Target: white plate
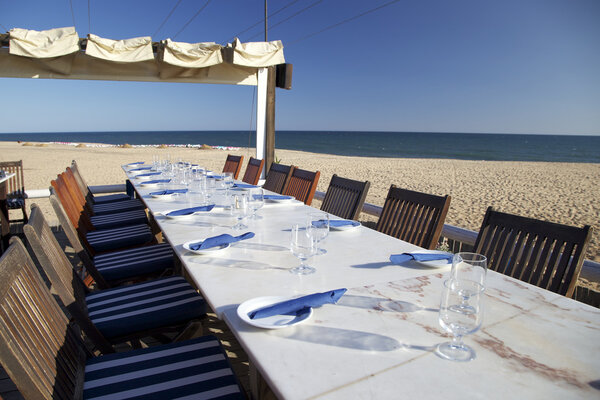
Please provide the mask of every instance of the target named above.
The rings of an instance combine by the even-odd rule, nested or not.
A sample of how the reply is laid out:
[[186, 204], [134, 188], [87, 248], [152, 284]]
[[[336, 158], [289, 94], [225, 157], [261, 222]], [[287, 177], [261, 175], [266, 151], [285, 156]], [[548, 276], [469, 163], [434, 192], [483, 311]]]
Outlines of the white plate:
[[210, 254], [224, 250], [230, 247], [230, 244], [226, 244], [216, 247], [212, 247], [207, 249], [199, 250], [194, 250], [189, 247], [192, 244], [197, 243], [202, 241], [200, 240], [192, 240], [194, 241], [190, 241], [183, 244], [183, 248], [191, 252], [201, 255]]
[[277, 315], [269, 317], [257, 319], [251, 319], [248, 315], [250, 312], [273, 304], [294, 298], [293, 297], [277, 296], [265, 296], [248, 300], [238, 306], [237, 311], [238, 316], [245, 322], [256, 327], [267, 329], [279, 329], [295, 325], [304, 321], [311, 317], [313, 312], [312, 308], [298, 316], [288, 315]]
[[[424, 261], [420, 261], [412, 260], [416, 263], [430, 268], [440, 268], [447, 267], [453, 263], [446, 260], [438, 260]], [[410, 253], [419, 253], [442, 254], [446, 254], [450, 255], [451, 253], [446, 252], [437, 250], [421, 250]]]
[[193, 217], [196, 213], [189, 214], [185, 215], [168, 215], [168, 212], [162, 214], [169, 219], [179, 220], [186, 219]]
[[285, 198], [277, 199], [269, 199], [265, 197], [264, 201], [266, 202], [277, 203], [285, 203], [294, 201], [296, 199], [292, 196], [286, 196]]
[[354, 221], [355, 223], [351, 224], [353, 225], [334, 226], [330, 225], [330, 230], [339, 231], [345, 231], [352, 230], [356, 229], [361, 226], [360, 222]]
[[[139, 185], [142, 187], [150, 188], [154, 187], [158, 187], [161, 183], [151, 183], [141, 182]], [[165, 182], [163, 183], [167, 183], [169, 182]]]
[[175, 194], [176, 193], [173, 193], [169, 194], [151, 194], [151, 198], [152, 197], [156, 199], [172, 199]]

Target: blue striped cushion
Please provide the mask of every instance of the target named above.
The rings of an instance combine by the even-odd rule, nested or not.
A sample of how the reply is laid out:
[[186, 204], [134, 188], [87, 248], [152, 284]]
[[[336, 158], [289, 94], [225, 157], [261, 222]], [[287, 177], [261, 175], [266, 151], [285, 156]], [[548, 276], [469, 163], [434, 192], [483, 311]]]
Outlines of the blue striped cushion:
[[92, 206], [92, 208], [94, 215], [103, 215], [117, 212], [121, 212], [133, 210], [138, 209], [143, 209], [145, 208], [143, 204], [140, 200], [136, 199], [127, 200], [104, 204], [96, 204]]
[[145, 211], [143, 210], [132, 210], [134, 211], [121, 212], [110, 214], [96, 216], [92, 216], [90, 219], [93, 226], [97, 229], [104, 229], [120, 227], [131, 225], [142, 224], [148, 223]]
[[100, 196], [95, 196], [92, 194], [93, 203], [96, 204], [104, 204], [114, 202], [116, 201], [131, 200], [130, 196], [124, 193], [117, 193], [115, 194], [106, 195]]
[[137, 284], [108, 289], [92, 293], [86, 296], [86, 302], [90, 319], [103, 335], [108, 338], [113, 338], [151, 329], [181, 324], [200, 317], [206, 313], [206, 304], [204, 300], [190, 284], [181, 275], [149, 281]]
[[10, 209], [19, 209], [23, 207], [24, 207], [25, 201], [24, 199], [20, 198], [10, 198], [6, 200], [7, 207]]
[[100, 252], [125, 248], [145, 244], [153, 240], [153, 236], [149, 226], [146, 224], [142, 224], [118, 228], [108, 229], [89, 232], [86, 236], [86, 239], [90, 245], [96, 252]]
[[147, 246], [126, 250], [101, 254], [94, 257], [93, 261], [96, 268], [106, 281], [111, 281], [130, 278], [162, 271], [166, 269], [174, 267], [174, 252], [168, 243], [164, 243], [156, 245]]
[[212, 336], [204, 336], [191, 340], [121, 353], [108, 354], [90, 359], [86, 364], [83, 396], [85, 400], [110, 398], [165, 399], [185, 398], [190, 399], [245, 399], [225, 353], [216, 337]]

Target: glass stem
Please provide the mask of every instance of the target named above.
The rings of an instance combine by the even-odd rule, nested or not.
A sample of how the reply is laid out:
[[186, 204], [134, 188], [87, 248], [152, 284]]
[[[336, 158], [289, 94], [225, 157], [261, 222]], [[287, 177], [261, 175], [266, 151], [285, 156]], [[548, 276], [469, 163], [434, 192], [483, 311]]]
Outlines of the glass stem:
[[452, 342], [451, 346], [455, 348], [460, 348], [463, 346], [462, 337], [464, 336], [460, 335], [457, 335], [452, 338]]

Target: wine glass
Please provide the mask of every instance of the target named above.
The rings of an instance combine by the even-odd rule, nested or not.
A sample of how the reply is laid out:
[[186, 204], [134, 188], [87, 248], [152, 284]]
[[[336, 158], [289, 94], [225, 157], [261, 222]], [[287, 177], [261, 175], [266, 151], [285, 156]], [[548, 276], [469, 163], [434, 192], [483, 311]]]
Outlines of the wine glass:
[[207, 203], [210, 203], [211, 199], [215, 198], [216, 183], [216, 179], [208, 177], [206, 180], [206, 189], [205, 196]]
[[469, 282], [468, 286], [465, 282], [459, 294], [463, 297], [462, 308], [468, 308], [467, 302], [468, 304], [469, 297], [473, 295], [473, 290], [479, 290], [483, 291], [485, 288], [485, 281], [487, 270], [487, 258], [481, 254], [465, 252], [460, 252], [453, 256], [452, 266], [450, 279], [454, 281]]
[[236, 217], [237, 223], [233, 227], [234, 230], [242, 230], [248, 228], [247, 226], [243, 224], [243, 220], [247, 217], [248, 213], [248, 194], [236, 194], [231, 196], [231, 210], [232, 214]]
[[[449, 360], [458, 361], [468, 361], [475, 358], [475, 351], [470, 347], [464, 344], [462, 340], [464, 336], [473, 333], [479, 329], [482, 323], [483, 317], [483, 289], [479, 283], [467, 280], [457, 280], [449, 279], [444, 282], [444, 288], [441, 299], [439, 315], [439, 322], [442, 328], [453, 335], [452, 341], [439, 344], [435, 352], [441, 357]], [[464, 295], [465, 291], [471, 293], [466, 299], [466, 304]]]
[[223, 184], [224, 188], [228, 190], [233, 187], [234, 181], [233, 177], [233, 173], [229, 172], [225, 172], [224, 174], [223, 172]]
[[257, 211], [264, 206], [264, 191], [262, 188], [250, 189], [249, 205], [252, 211], [251, 219], [255, 220], [259, 218], [256, 214]]
[[291, 231], [291, 253], [300, 260], [300, 265], [293, 268], [289, 271], [292, 273], [303, 275], [315, 273], [316, 269], [306, 264], [306, 261], [316, 253], [316, 242], [313, 233], [313, 229], [302, 225], [303, 224], [293, 224]]
[[[316, 212], [314, 213], [309, 213], [308, 217], [307, 226], [313, 229], [313, 233], [318, 246], [328, 235], [329, 231], [329, 215], [324, 212]], [[325, 254], [327, 251], [324, 249], [317, 247], [317, 251], [316, 254]]]

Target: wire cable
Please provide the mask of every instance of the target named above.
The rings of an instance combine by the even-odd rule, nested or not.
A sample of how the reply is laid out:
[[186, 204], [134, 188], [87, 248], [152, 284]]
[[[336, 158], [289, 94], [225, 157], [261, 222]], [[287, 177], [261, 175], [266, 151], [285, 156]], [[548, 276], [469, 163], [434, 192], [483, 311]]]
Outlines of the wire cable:
[[253, 86], [252, 102], [251, 107], [250, 126], [248, 136], [248, 141], [247, 154], [246, 154], [249, 160], [249, 154], [251, 146], [251, 139], [253, 131], [254, 126], [255, 128], [254, 121], [255, 110], [256, 92], [256, 86]]
[[91, 17], [90, 4], [91, 0], [88, 0], [88, 33], [91, 33]]
[[207, 1], [196, 13], [173, 37], [174, 40], [183, 30], [185, 30], [188, 25], [205, 9], [211, 1], [212, 0], [207, 0]]
[[[260, 24], [265, 21], [262, 19], [249, 27], [238, 33], [233, 36], [229, 41], [230, 42], [237, 37]], [[267, 16], [270, 18], [276, 15], [294, 4], [301, 0], [294, 0], [289, 3], [276, 11]]]
[[70, 5], [70, 9], [72, 17], [73, 24], [74, 28], [76, 25], [73, 6], [72, 0], [69, 0]]
[[290, 47], [289, 46], [324, 32], [331, 29], [335, 28], [341, 25], [359, 18], [373, 12], [398, 2], [402, 0], [393, 0], [381, 5], [344, 20], [332, 25], [326, 27], [320, 30], [300, 38], [296, 40], [286, 44], [286, 47]]
[[157, 29], [152, 36], [155, 37], [157, 34], [163, 27], [167, 21], [173, 14], [182, 1], [183, 0], [179, 0], [175, 5], [170, 12]]
[[[270, 29], [272, 29], [291, 19], [313, 7], [318, 4], [322, 2], [324, 0], [319, 0], [315, 2], [304, 8], [293, 14], [287, 18], [271, 26]], [[260, 33], [258, 34], [253, 36], [249, 38], [249, 40], [254, 38], [260, 35]]]

